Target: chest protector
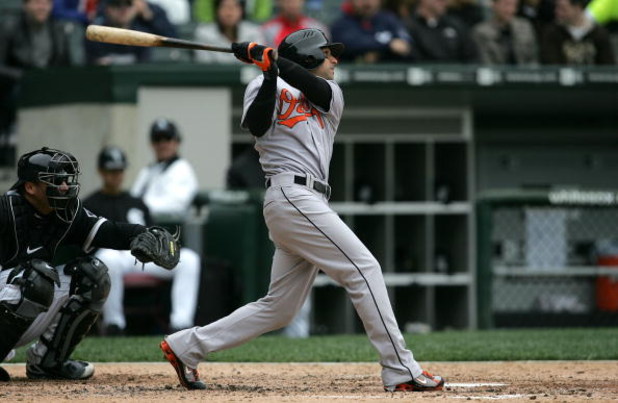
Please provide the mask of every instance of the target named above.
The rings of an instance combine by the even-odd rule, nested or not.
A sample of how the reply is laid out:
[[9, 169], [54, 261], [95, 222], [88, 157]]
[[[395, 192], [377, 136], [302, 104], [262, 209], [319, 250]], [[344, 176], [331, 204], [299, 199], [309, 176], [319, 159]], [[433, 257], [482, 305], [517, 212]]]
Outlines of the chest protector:
[[2, 254], [2, 269], [12, 268], [21, 262], [35, 258], [50, 262], [53, 258], [57, 248], [66, 236], [72, 224], [64, 222], [53, 215], [49, 217], [37, 217], [34, 210], [21, 195], [16, 193], [6, 198], [8, 201], [9, 221], [12, 225], [12, 231], [7, 232], [13, 234], [8, 238], [13, 240], [5, 245]]

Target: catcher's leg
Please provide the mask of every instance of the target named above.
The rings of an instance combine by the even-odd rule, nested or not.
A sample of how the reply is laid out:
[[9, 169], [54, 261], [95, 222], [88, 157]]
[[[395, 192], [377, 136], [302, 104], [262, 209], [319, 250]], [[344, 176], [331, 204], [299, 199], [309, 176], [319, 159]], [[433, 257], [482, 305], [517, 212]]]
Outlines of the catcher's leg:
[[[52, 303], [54, 296], [54, 282], [58, 283], [58, 277], [51, 267], [41, 260], [28, 262], [12, 270], [7, 270], [2, 273], [0, 296], [0, 360], [3, 360], [17, 343], [39, 314], [46, 311]], [[9, 380], [8, 374], [3, 371], [0, 378], [5, 381]]]
[[110, 288], [110, 281], [106, 266], [99, 260], [93, 257], [85, 257], [76, 259], [65, 266], [64, 272], [72, 276], [71, 282], [70, 297], [60, 309], [52, 323], [41, 336], [39, 341], [28, 350], [27, 377], [32, 378], [57, 379], [88, 379], [94, 372], [94, 367], [88, 362], [69, 360], [69, 357], [99, 316]]

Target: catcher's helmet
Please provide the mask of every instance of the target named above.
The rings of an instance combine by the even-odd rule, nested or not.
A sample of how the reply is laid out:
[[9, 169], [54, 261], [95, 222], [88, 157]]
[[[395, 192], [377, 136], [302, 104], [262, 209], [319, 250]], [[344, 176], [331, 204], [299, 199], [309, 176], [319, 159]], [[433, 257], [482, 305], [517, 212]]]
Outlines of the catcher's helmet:
[[325, 58], [322, 48], [329, 48], [333, 56], [338, 58], [344, 50], [344, 45], [341, 43], [331, 43], [326, 36], [320, 29], [313, 28], [303, 29], [294, 32], [285, 37], [277, 49], [279, 55], [295, 62], [309, 70], [314, 69], [321, 65]]
[[101, 150], [98, 156], [98, 164], [97, 162], [98, 169], [105, 170], [124, 170], [128, 167], [128, 162], [125, 154], [122, 149], [116, 146], [107, 146]]
[[[46, 193], [50, 206], [55, 210], [58, 217], [67, 222], [71, 222], [74, 216], [77, 197], [79, 193], [80, 186], [78, 179], [80, 172], [78, 161], [71, 153], [44, 147], [42, 148], [25, 154], [20, 157], [17, 165], [18, 181], [13, 185], [11, 189], [18, 189], [26, 182], [42, 182], [48, 185]], [[67, 187], [66, 191], [61, 191], [60, 188], [63, 183], [66, 183]]]

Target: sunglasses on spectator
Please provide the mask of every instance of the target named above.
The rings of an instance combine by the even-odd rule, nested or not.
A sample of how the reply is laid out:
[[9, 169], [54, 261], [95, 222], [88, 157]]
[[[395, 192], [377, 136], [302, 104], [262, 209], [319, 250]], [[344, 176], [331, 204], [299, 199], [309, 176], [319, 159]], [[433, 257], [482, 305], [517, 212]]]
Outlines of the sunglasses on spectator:
[[175, 136], [168, 134], [156, 134], [151, 137], [151, 141], [152, 143], [165, 142], [173, 140], [175, 137]]

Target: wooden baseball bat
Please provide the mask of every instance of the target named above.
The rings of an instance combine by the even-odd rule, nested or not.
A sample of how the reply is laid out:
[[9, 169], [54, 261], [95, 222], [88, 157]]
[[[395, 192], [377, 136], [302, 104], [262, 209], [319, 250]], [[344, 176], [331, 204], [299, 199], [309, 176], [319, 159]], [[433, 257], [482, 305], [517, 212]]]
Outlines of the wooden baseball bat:
[[227, 47], [220, 47], [203, 44], [197, 42], [165, 37], [149, 33], [132, 30], [96, 25], [88, 25], [86, 32], [87, 39], [91, 41], [115, 44], [148, 47], [165, 47], [191, 49], [204, 50], [220, 52], [233, 53], [232, 49]]

